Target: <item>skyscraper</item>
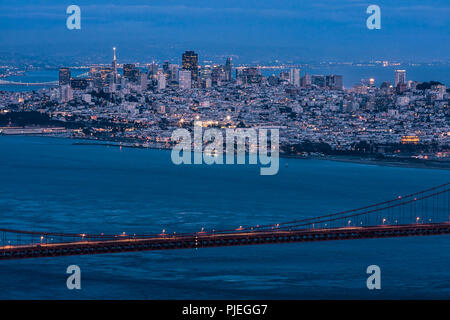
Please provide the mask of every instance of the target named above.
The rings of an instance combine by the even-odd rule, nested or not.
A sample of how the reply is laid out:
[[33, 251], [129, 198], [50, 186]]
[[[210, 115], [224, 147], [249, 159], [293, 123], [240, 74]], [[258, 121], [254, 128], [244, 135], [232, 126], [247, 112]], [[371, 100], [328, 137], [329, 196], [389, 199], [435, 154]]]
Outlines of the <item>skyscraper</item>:
[[291, 84], [295, 86], [300, 86], [300, 69], [298, 69], [292, 68], [294, 69], [290, 69], [289, 81], [290, 83]]
[[63, 85], [62, 84], [59, 88], [59, 94], [60, 102], [64, 102], [62, 103], [68, 102], [73, 99], [73, 92], [71, 86], [67, 84]]
[[133, 82], [137, 82], [139, 79], [139, 69], [136, 68], [134, 64], [124, 64], [123, 67], [123, 75], [128, 81]]
[[179, 66], [175, 64], [170, 64], [169, 67], [170, 76], [169, 78], [169, 82], [176, 82], [178, 78], [178, 72]]
[[191, 73], [192, 80], [193, 80], [197, 81], [198, 77], [198, 54], [197, 54], [193, 51], [186, 51], [182, 56], [182, 69], [190, 71]]
[[190, 89], [192, 85], [191, 82], [192, 77], [191, 75], [191, 71], [185, 70], [180, 70], [179, 73], [179, 88], [186, 89]]
[[343, 88], [343, 76], [341, 75], [330, 75], [326, 76], [326, 87], [333, 90], [342, 90]]
[[131, 78], [132, 76], [132, 71], [134, 68], [134, 64], [124, 64], [123, 67], [123, 76], [126, 78]]
[[169, 62], [166, 60], [163, 64], [163, 71], [165, 75], [166, 73], [166, 76], [169, 72]]
[[322, 75], [312, 75], [311, 78], [311, 83], [316, 86], [322, 88], [326, 86], [326, 76]]
[[114, 83], [117, 83], [117, 64], [116, 53], [116, 49], [117, 48], [113, 47], [113, 58], [112, 63], [113, 77]]
[[166, 88], [166, 79], [165, 74], [161, 71], [159, 72], [158, 73], [158, 90], [162, 90]]
[[311, 77], [308, 73], [304, 73], [306, 74], [301, 78], [301, 86], [304, 87], [310, 87], [311, 85]]
[[400, 84], [406, 84], [406, 71], [404, 70], [395, 70], [395, 87], [396, 87]]
[[70, 69], [65, 67], [61, 68], [60, 67], [59, 74], [59, 85], [68, 85], [70, 84], [71, 74]]
[[157, 80], [159, 67], [158, 64], [157, 65], [154, 61], [149, 65], [148, 76], [148, 77], [156, 81]]
[[211, 77], [212, 85], [215, 86], [220, 86], [222, 82], [227, 81], [226, 78], [227, 78], [226, 73], [224, 66], [214, 66], [212, 70], [211, 71]]
[[244, 68], [236, 69], [236, 79], [239, 79], [240, 82], [245, 85], [255, 83], [261, 83], [262, 77], [262, 75], [260, 69], [256, 67], [246, 67]]
[[228, 81], [232, 81], [232, 58], [230, 57], [228, 58], [227, 58], [225, 66], [225, 80]]

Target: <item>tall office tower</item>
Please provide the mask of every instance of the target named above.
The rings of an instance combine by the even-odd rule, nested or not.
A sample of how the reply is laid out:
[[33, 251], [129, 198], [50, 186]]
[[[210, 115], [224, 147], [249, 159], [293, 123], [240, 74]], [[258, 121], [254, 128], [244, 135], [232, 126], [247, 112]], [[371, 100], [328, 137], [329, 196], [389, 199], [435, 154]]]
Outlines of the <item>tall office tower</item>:
[[406, 84], [406, 71], [404, 70], [395, 70], [395, 87], [396, 87], [400, 84]]
[[199, 75], [200, 83], [200, 87], [205, 88], [207, 88], [211, 87], [212, 83], [211, 77], [212, 73], [211, 67], [209, 66], [205, 66], [201, 68]]
[[306, 74], [301, 78], [301, 86], [304, 87], [310, 87], [311, 85], [311, 78], [309, 74], [308, 73], [304, 73]]
[[67, 102], [73, 99], [73, 92], [71, 86], [67, 84], [63, 85], [62, 84], [59, 88], [59, 94], [60, 102]]
[[91, 70], [91, 74], [93, 79], [93, 84], [96, 89], [105, 89], [106, 87], [110, 87], [112, 80], [111, 80], [113, 76], [112, 68], [108, 67], [101, 67], [103, 68], [98, 68], [94, 70]]
[[225, 81], [232, 81], [232, 58], [230, 57], [228, 58], [227, 58], [225, 66]]
[[169, 72], [169, 62], [166, 60], [163, 64], [163, 70], [164, 74], [168, 74]]
[[343, 76], [341, 75], [329, 75], [327, 76], [326, 77], [326, 82], [325, 86], [333, 90], [342, 90], [343, 88]]
[[326, 77], [323, 75], [312, 75], [311, 80], [312, 84], [322, 88], [326, 86]]
[[183, 89], [190, 89], [192, 86], [191, 78], [192, 79], [191, 71], [187, 70], [180, 70], [179, 73], [179, 87]]
[[134, 64], [124, 64], [123, 67], [123, 76], [128, 79], [130, 79], [132, 76], [132, 72], [134, 68]]
[[169, 65], [169, 69], [170, 75], [169, 82], [176, 82], [178, 79], [178, 72], [179, 66], [175, 64], [171, 64]]
[[158, 63], [157, 65], [154, 61], [149, 65], [148, 76], [148, 77], [154, 80], [157, 80], [158, 74], [158, 70], [159, 68]]
[[124, 64], [123, 67], [123, 75], [128, 81], [133, 82], [138, 82], [139, 80], [139, 69], [136, 68], [134, 64]]
[[164, 72], [158, 72], [158, 90], [162, 90], [166, 88], [166, 78]]
[[220, 86], [222, 82], [227, 81], [226, 71], [223, 66], [214, 66], [211, 72], [211, 81], [213, 86]]
[[244, 67], [246, 68], [236, 69], [236, 77], [237, 81], [239, 78], [239, 82], [245, 85], [255, 83], [261, 83], [262, 79], [262, 75], [260, 69], [256, 67]]
[[117, 83], [118, 74], [117, 73], [117, 64], [116, 53], [116, 49], [117, 48], [113, 47], [113, 54], [112, 67], [113, 77], [114, 83]]
[[89, 83], [87, 79], [71, 79], [70, 84], [72, 89], [75, 90], [85, 90], [89, 85]]
[[182, 69], [185, 70], [191, 71], [191, 75], [192, 79], [193, 80], [197, 81], [198, 77], [198, 54], [197, 54], [193, 51], [186, 51], [182, 56]]
[[300, 69], [292, 68], [294, 69], [290, 69], [289, 80], [290, 84], [294, 85], [295, 86], [300, 86]]
[[341, 75], [335, 75], [334, 78], [334, 88], [337, 90], [342, 90], [344, 89], [343, 80], [343, 76]]
[[59, 85], [63, 86], [64, 85], [68, 85], [70, 84], [71, 74], [70, 69], [65, 67], [61, 68], [60, 67], [59, 74]]

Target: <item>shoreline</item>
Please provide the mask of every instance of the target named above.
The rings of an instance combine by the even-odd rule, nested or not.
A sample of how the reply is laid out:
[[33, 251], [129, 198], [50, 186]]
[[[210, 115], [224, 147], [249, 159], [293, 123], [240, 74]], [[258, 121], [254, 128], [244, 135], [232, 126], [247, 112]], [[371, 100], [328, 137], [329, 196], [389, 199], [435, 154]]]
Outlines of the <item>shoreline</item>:
[[[359, 156], [354, 156], [350, 155], [346, 156], [333, 155], [315, 156], [304, 156], [280, 154], [280, 158], [286, 159], [309, 160], [317, 160], [341, 162], [368, 165], [373, 165], [393, 167], [442, 170], [450, 170], [450, 161], [428, 160], [409, 158], [393, 158], [375, 159], [369, 156], [366, 158]], [[72, 142], [72, 145], [97, 146], [141, 149], [164, 150], [171, 150], [171, 148], [162, 146], [152, 145], [145, 145], [141, 143], [131, 142], [124, 142], [105, 140], [101, 140], [77, 137], [70, 137], [55, 135], [26, 134], [24, 135], [17, 134], [8, 136], [33, 137], [42, 137], [55, 138], [69, 140], [79, 140], [79, 142]]]
[[[392, 158], [376, 159], [369, 157], [365, 158], [360, 156], [336, 156], [332, 155], [316, 156], [309, 156], [305, 157], [294, 155], [290, 155], [280, 154], [280, 158], [286, 159], [309, 160], [320, 160], [340, 162], [370, 165], [376, 165], [394, 167], [427, 169], [450, 170], [450, 161], [429, 160], [400, 158], [398, 159]], [[92, 142], [100, 140], [77, 138], [74, 139], [87, 140], [86, 142], [74, 142], [73, 145], [96, 145], [116, 147], [162, 150], [171, 150], [170, 148], [150, 146], [145, 146], [141, 145], [137, 146], [122, 144], [119, 142], [108, 141]]]

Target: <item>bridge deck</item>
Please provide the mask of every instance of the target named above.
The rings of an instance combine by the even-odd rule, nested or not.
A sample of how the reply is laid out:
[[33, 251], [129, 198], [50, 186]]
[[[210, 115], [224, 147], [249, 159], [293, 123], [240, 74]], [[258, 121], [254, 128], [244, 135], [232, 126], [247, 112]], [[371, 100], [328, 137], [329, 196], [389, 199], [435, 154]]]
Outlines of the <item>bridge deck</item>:
[[40, 244], [17, 246], [6, 246], [0, 247], [0, 260], [40, 257], [48, 257], [110, 253], [140, 251], [197, 248], [280, 243], [322, 241], [360, 239], [417, 236], [450, 234], [450, 223], [441, 223], [398, 225], [389, 225], [365, 227], [348, 227], [321, 229], [311, 229], [280, 231], [282, 230], [242, 232], [215, 234], [201, 234], [182, 236], [161, 235], [160, 237], [95, 241], [85, 241], [45, 244]]

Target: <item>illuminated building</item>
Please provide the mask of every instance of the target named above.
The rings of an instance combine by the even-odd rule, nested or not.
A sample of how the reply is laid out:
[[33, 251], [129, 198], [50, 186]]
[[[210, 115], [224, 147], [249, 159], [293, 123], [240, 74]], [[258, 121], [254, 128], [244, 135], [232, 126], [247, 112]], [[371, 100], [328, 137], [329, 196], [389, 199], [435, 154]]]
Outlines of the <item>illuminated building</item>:
[[116, 53], [116, 49], [117, 48], [113, 47], [113, 56], [112, 67], [113, 77], [114, 83], [117, 83], [117, 64]]
[[421, 141], [420, 140], [418, 136], [403, 136], [401, 139], [401, 143], [404, 144], [417, 144]]
[[260, 83], [262, 80], [262, 76], [261, 72], [258, 68], [254, 67], [248, 67], [244, 68], [236, 69], [236, 78], [240, 80], [243, 84]]
[[396, 87], [400, 84], [406, 84], [406, 71], [404, 70], [395, 70], [395, 87]]
[[59, 73], [59, 85], [70, 85], [71, 73], [69, 68], [60, 68]]
[[71, 88], [75, 90], [84, 90], [88, 87], [89, 83], [87, 79], [71, 79], [70, 84], [71, 84]]
[[163, 72], [159, 72], [158, 75], [158, 90], [162, 90], [166, 88], [166, 80], [165, 76]]
[[192, 85], [191, 81], [192, 77], [191, 72], [187, 70], [180, 70], [179, 73], [179, 87], [183, 89], [191, 89]]
[[334, 90], [342, 90], [343, 88], [343, 76], [341, 75], [328, 75], [330, 76], [326, 76], [326, 87], [327, 87]]
[[148, 76], [149, 78], [155, 80], [157, 80], [159, 67], [155, 62], [153, 62], [149, 65]]
[[137, 82], [139, 79], [139, 71], [135, 66], [134, 64], [124, 64], [123, 67], [123, 75], [128, 81], [133, 82]]
[[186, 51], [182, 56], [182, 69], [190, 71], [191, 73], [192, 80], [193, 80], [197, 81], [198, 75], [198, 54], [197, 54], [193, 51]]
[[232, 81], [232, 58], [230, 57], [228, 58], [227, 58], [225, 66], [225, 81]]
[[60, 102], [62, 102], [64, 103], [69, 101], [73, 99], [73, 93], [70, 85], [66, 84], [68, 85], [61, 85], [59, 88], [59, 94]]
[[290, 69], [289, 78], [289, 83], [295, 86], [300, 86], [300, 69], [298, 69], [292, 68], [294, 69]]

